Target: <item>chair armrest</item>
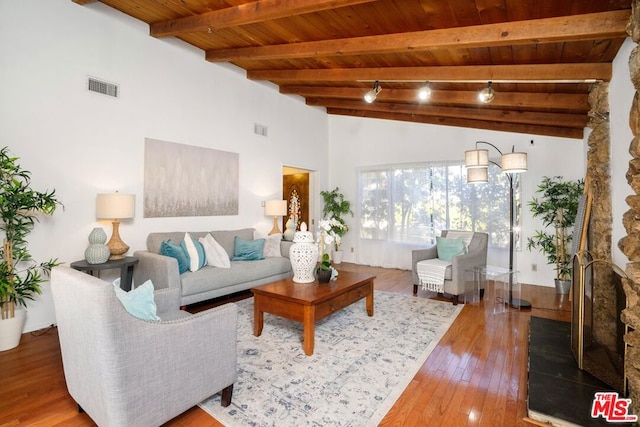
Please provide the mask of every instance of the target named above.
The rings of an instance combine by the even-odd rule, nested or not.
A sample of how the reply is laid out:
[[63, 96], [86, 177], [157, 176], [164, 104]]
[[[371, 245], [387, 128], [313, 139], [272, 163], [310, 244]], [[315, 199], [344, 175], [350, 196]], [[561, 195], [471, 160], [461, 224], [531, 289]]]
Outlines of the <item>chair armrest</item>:
[[412, 250], [412, 274], [413, 284], [419, 284], [419, 279], [417, 273], [417, 268], [416, 266], [417, 262], [424, 260], [437, 258], [437, 248], [435, 245], [428, 248], [415, 250]]
[[164, 288], [162, 289], [158, 289], [154, 291], [154, 301], [156, 305], [157, 309], [157, 313], [166, 313], [180, 309], [181, 297], [179, 289], [175, 288]]
[[286, 241], [282, 240], [280, 244], [281, 254], [284, 257], [289, 258], [290, 253], [290, 249], [294, 242], [290, 241]]
[[460, 283], [465, 280], [465, 272], [472, 271], [475, 267], [484, 266], [486, 265], [486, 255], [481, 251], [475, 251], [477, 252], [454, 256], [452, 259], [452, 282], [456, 283]]
[[181, 290], [181, 280], [179, 272], [177, 260], [174, 258], [146, 251], [137, 251], [133, 254], [140, 260], [134, 269], [134, 281], [136, 285], [142, 284], [147, 280], [151, 280], [155, 289], [172, 288], [177, 288]]

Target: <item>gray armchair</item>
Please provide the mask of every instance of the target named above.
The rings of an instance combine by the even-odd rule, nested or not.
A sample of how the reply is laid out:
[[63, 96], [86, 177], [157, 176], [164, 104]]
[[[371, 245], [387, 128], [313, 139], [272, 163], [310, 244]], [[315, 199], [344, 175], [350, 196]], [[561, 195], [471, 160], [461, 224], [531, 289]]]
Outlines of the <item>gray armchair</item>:
[[[468, 274], [476, 267], [486, 267], [488, 242], [488, 233], [473, 232], [468, 247], [468, 254], [453, 256], [451, 265], [446, 268], [444, 286], [444, 292], [452, 295], [453, 304], [457, 306], [459, 296], [469, 291], [468, 286]], [[420, 282], [417, 272], [417, 262], [424, 260], [438, 258], [437, 247], [438, 246], [434, 245], [428, 248], [412, 251], [412, 266], [413, 294], [417, 295]], [[442, 230], [441, 237], [447, 237], [448, 230]], [[480, 298], [483, 297], [484, 289], [480, 289]]]
[[161, 289], [153, 294], [161, 321], [141, 320], [129, 314], [116, 296], [112, 284], [84, 273], [60, 266], [53, 269], [51, 277], [52, 289], [65, 377], [69, 393], [79, 406], [100, 426], [159, 426], [212, 395], [222, 391], [222, 406], [228, 406], [231, 401], [233, 386], [237, 376], [237, 307], [232, 303], [192, 315], [179, 309], [180, 297], [178, 289]]

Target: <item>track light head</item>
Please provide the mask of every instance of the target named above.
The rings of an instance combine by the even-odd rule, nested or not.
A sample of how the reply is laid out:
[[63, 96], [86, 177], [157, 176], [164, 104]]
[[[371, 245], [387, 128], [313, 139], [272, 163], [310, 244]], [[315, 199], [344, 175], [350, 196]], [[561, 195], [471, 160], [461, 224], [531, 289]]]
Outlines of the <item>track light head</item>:
[[478, 95], [478, 98], [481, 103], [487, 104], [491, 102], [495, 97], [495, 92], [492, 87], [492, 82], [490, 81], [487, 83], [487, 87], [481, 90]]
[[368, 103], [373, 103], [376, 98], [379, 93], [380, 93], [381, 89], [378, 82], [377, 79], [374, 83], [373, 89], [367, 92], [364, 96], [364, 100]]
[[432, 91], [428, 81], [419, 89], [418, 94], [418, 99], [421, 101], [425, 101], [429, 99]]

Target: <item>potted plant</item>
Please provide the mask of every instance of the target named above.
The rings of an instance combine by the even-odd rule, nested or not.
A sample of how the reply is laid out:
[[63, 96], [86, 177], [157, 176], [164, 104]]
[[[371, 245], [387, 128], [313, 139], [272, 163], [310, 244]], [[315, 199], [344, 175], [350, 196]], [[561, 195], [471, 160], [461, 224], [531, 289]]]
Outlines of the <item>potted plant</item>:
[[[569, 293], [570, 281], [572, 275], [570, 246], [572, 235], [569, 230], [575, 223], [580, 195], [584, 194], [584, 180], [564, 181], [560, 175], [553, 177], [544, 177], [536, 192], [541, 194], [540, 198], [535, 198], [527, 204], [534, 216], [542, 219], [545, 230], [537, 230], [533, 237], [528, 238], [527, 246], [529, 250], [538, 249], [546, 256], [549, 264], [555, 264], [556, 275], [555, 282], [557, 292], [561, 294]], [[547, 232], [551, 227], [554, 232]]]
[[338, 187], [331, 191], [320, 191], [324, 202], [323, 213], [323, 218], [330, 220], [335, 220], [331, 225], [330, 234], [334, 235], [333, 244], [333, 257], [334, 263], [339, 264], [342, 259], [342, 251], [340, 251], [341, 239], [348, 231], [348, 227], [345, 222], [343, 216], [349, 214], [354, 215], [352, 211], [350, 202], [346, 200], [343, 194], [339, 192]]
[[317, 278], [320, 283], [327, 283], [331, 280], [333, 271], [329, 254], [325, 253], [321, 255], [321, 260], [318, 267], [316, 271]]
[[26, 316], [25, 310], [16, 310], [16, 306], [26, 307], [28, 300], [33, 300], [35, 295], [41, 293], [41, 285], [45, 280], [42, 274], [46, 274], [58, 263], [56, 259], [40, 263], [34, 262], [28, 250], [26, 238], [38, 220], [37, 213], [52, 214], [60, 203], [56, 198], [54, 190], [47, 192], [38, 192], [31, 188], [31, 173], [22, 169], [17, 162], [18, 158], [10, 156], [8, 148], [4, 147], [0, 152], [0, 230], [4, 233], [1, 252], [0, 271], [0, 351], [16, 347], [19, 343]]

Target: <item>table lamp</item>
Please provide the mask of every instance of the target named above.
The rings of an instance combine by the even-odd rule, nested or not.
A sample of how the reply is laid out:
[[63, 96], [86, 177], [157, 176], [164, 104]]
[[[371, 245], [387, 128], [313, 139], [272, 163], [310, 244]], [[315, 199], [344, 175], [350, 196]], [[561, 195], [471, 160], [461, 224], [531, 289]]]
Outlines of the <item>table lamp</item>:
[[96, 217], [99, 219], [111, 219], [113, 227], [112, 235], [107, 244], [111, 254], [109, 260], [114, 260], [123, 259], [129, 248], [121, 239], [119, 233], [119, 229], [120, 219], [126, 219], [133, 218], [135, 214], [135, 195], [131, 194], [122, 194], [117, 192], [108, 194], [98, 194], [96, 201]]
[[287, 214], [287, 200], [277, 200], [267, 200], [265, 203], [265, 216], [273, 216], [273, 227], [269, 234], [269, 235], [282, 233], [279, 228], [278, 221], [278, 216], [283, 216]]

